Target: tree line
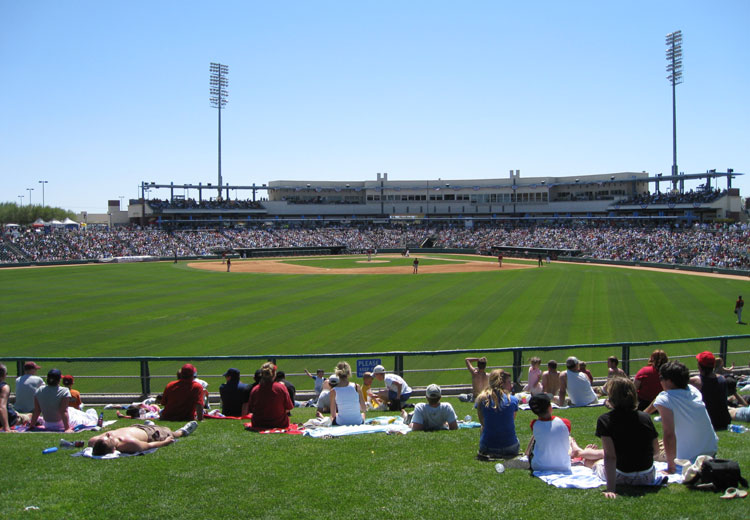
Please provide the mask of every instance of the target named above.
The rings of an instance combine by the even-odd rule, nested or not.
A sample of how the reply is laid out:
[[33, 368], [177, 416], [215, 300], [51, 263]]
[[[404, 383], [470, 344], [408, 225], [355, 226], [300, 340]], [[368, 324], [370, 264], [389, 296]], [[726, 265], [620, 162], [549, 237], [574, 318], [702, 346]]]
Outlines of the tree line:
[[48, 206], [32, 205], [19, 206], [17, 203], [6, 202], [0, 204], [0, 224], [15, 223], [23, 226], [28, 225], [41, 218], [46, 222], [54, 219], [62, 221], [66, 218], [70, 218], [75, 220], [76, 216], [73, 211]]

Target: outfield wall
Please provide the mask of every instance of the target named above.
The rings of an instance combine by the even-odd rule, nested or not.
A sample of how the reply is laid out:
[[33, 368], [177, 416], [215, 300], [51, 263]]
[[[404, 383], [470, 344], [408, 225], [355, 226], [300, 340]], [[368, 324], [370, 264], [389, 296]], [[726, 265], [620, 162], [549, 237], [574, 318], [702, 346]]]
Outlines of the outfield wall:
[[[286, 371], [287, 379], [297, 387], [300, 399], [310, 399], [311, 380], [298, 367], [315, 367], [344, 360], [350, 363], [354, 371], [364, 372], [376, 364], [383, 364], [387, 370], [401, 374], [420, 396], [428, 384], [438, 381], [448, 395], [470, 391], [469, 381], [463, 361], [465, 357], [489, 356], [488, 369], [502, 368], [512, 373], [517, 391], [522, 388], [529, 358], [539, 355], [547, 363], [543, 353], [549, 356], [559, 351], [558, 367], [563, 370], [565, 358], [572, 354], [588, 361], [588, 366], [600, 383], [607, 377], [606, 357], [617, 353], [621, 362], [620, 366], [628, 375], [632, 375], [647, 362], [652, 350], [659, 348], [669, 352], [669, 346], [691, 344], [691, 354], [669, 356], [670, 360], [680, 360], [692, 370], [698, 369], [694, 353], [708, 350], [723, 358], [728, 365], [735, 361], [740, 367], [745, 367], [750, 348], [750, 334], [636, 342], [514, 347], [509, 348], [461, 349], [426, 351], [392, 351], [388, 352], [274, 355], [107, 357], [33, 357], [34, 361], [41, 363], [46, 367], [54, 367], [75, 375], [77, 389], [84, 395], [87, 403], [123, 402], [160, 393], [169, 381], [174, 380], [179, 366], [190, 361], [199, 368], [199, 377], [209, 382], [209, 390], [217, 389], [226, 379], [221, 375], [230, 366], [239, 367], [246, 382], [253, 378], [251, 374], [264, 362], [271, 361]], [[0, 357], [11, 373], [15, 363], [17, 375], [23, 374], [23, 363], [32, 357]], [[446, 360], [442, 368], [420, 369], [420, 358], [440, 356]], [[213, 401], [218, 402], [218, 393], [212, 393]]]

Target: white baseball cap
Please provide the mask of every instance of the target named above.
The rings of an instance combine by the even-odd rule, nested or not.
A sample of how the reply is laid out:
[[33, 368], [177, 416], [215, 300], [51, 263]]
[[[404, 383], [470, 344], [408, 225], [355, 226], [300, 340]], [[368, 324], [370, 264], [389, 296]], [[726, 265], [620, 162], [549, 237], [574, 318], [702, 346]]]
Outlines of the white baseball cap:
[[441, 389], [438, 385], [434, 384], [430, 384], [426, 389], [425, 393], [428, 398], [432, 398], [441, 397]]
[[372, 372], [373, 374], [377, 374], [384, 373], [386, 372], [385, 368], [381, 365], [377, 365], [373, 368]]

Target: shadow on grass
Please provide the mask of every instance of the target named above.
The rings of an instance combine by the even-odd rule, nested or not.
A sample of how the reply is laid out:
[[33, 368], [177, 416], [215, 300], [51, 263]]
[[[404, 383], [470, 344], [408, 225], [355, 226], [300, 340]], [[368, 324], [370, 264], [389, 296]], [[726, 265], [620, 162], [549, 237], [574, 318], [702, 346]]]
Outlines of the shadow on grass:
[[652, 495], [657, 493], [666, 487], [662, 485], [656, 486], [638, 486], [622, 485], [618, 485], [616, 490], [617, 494], [622, 496], [629, 497], [643, 497], [647, 495]]

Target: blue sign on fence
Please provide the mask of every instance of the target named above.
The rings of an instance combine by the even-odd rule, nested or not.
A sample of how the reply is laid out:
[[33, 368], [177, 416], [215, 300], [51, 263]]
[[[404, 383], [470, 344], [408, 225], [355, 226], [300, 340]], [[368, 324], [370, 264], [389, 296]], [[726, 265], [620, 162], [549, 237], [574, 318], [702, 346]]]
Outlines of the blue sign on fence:
[[378, 359], [372, 358], [374, 359], [357, 359], [357, 377], [361, 378], [365, 372], [371, 371], [377, 365], [382, 364], [381, 359], [377, 358]]

